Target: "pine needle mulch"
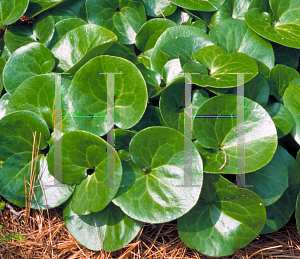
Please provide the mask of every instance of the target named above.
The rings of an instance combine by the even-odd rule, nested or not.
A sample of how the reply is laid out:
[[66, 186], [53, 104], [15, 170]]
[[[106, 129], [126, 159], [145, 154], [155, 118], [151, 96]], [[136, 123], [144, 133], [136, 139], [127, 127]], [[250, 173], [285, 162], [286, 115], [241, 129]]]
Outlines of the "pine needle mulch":
[[[54, 258], [63, 259], [89, 258], [94, 259], [119, 258], [119, 259], [132, 258], [134, 259], [141, 258], [153, 259], [158, 258], [191, 258], [204, 259], [213, 258], [202, 255], [195, 250], [189, 248], [180, 240], [177, 230], [176, 222], [154, 225], [148, 224], [144, 224], [142, 229], [136, 238], [129, 244], [122, 249], [111, 253], [100, 251], [95, 252], [89, 250], [84, 247], [73, 238], [68, 231], [63, 220], [61, 207], [56, 208], [48, 211], [31, 210], [29, 211], [23, 208], [19, 208], [11, 204], [15, 211], [21, 215], [18, 219], [14, 220], [13, 215], [9, 209], [5, 208], [0, 217], [0, 225], [3, 225], [3, 234], [10, 234], [8, 232], [19, 233], [25, 236], [24, 242], [7, 242], [7, 245], [0, 241], [0, 259], [19, 259], [19, 258], [32, 259]], [[222, 257], [226, 259], [231, 259], [286, 258], [296, 259], [300, 257], [300, 238], [295, 223], [289, 222], [285, 227], [274, 233], [259, 236], [243, 249], [236, 251], [234, 255]]]

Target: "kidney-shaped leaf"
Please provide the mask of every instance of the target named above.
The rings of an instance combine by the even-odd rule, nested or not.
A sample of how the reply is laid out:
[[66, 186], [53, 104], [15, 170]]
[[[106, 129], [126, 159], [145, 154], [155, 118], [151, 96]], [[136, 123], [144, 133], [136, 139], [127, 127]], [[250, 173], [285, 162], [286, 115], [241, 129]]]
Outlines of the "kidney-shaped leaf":
[[[118, 191], [122, 176], [122, 165], [117, 153], [113, 148], [101, 138], [93, 134], [86, 132], [73, 130], [73, 131], [65, 133], [62, 137], [62, 174], [61, 179], [57, 179], [64, 183], [71, 185], [76, 184], [75, 192], [72, 197], [72, 210], [79, 215], [86, 215], [92, 212], [97, 212], [105, 208], [110, 202]], [[49, 172], [56, 177], [54, 164], [55, 158], [54, 146], [52, 146], [47, 157]], [[114, 171], [112, 166], [111, 161], [114, 163]], [[110, 150], [107, 156], [107, 149], [111, 149]], [[92, 173], [87, 173], [89, 168], [89, 172], [92, 171]]]
[[18, 20], [25, 12], [28, 6], [29, 0], [0, 0], [0, 25], [8, 25], [12, 24]]
[[71, 235], [84, 246], [91, 250], [98, 251], [102, 249], [108, 252], [114, 251], [122, 248], [130, 242], [139, 232], [141, 230], [142, 224], [125, 215], [117, 206], [112, 203], [109, 204], [106, 208], [99, 212], [81, 216], [72, 211], [72, 202], [71, 199], [64, 205], [63, 215], [66, 226]]
[[[204, 172], [215, 173], [224, 173], [235, 174], [237, 159], [243, 159], [245, 162], [245, 173], [253, 172], [261, 168], [270, 162], [277, 148], [277, 135], [276, 128], [271, 118], [265, 109], [254, 101], [235, 95], [227, 94], [214, 97], [205, 102], [199, 109], [193, 121], [193, 133], [201, 146], [207, 149], [203, 154], [206, 158], [206, 164], [204, 168]], [[237, 101], [239, 105], [238, 109], [244, 111], [244, 123], [237, 124]], [[237, 156], [237, 149], [245, 150], [245, 155]], [[239, 140], [241, 137], [237, 134], [243, 134], [244, 141]], [[243, 102], [238, 102], [238, 98], [244, 99], [244, 104], [242, 107]], [[225, 162], [223, 169], [219, 170]], [[243, 129], [244, 133], [240, 133]]]
[[[173, 220], [181, 216], [190, 210], [196, 203], [200, 194], [202, 183], [202, 161], [198, 152], [190, 140], [176, 130], [164, 127], [149, 127], [137, 133], [132, 139], [129, 146], [129, 151], [132, 161], [122, 161], [123, 169], [123, 176], [122, 183], [125, 187], [121, 187], [113, 201], [116, 205], [120, 207], [124, 213], [137, 220], [152, 223], [160, 223]], [[186, 153], [190, 154], [185, 164], [185, 147], [189, 148]], [[185, 165], [192, 174], [185, 176]], [[188, 176], [191, 183], [182, 181]]]
[[229, 181], [219, 175], [215, 175], [204, 174], [204, 179], [203, 188], [198, 203], [188, 213], [177, 220], [178, 230], [179, 235], [183, 242], [191, 248], [195, 249], [204, 254], [210, 256], [219, 257], [233, 254], [236, 250], [245, 246], [253, 240], [259, 234], [265, 223], [266, 217], [266, 212], [261, 199], [258, 195], [244, 188], [237, 188]]
[[272, 12], [269, 13], [265, 12], [261, 12], [259, 8], [254, 8], [248, 11], [245, 15], [245, 19], [250, 28], [258, 34], [263, 37], [269, 40], [288, 47], [300, 49], [299, 40], [300, 42], [300, 6], [298, 0], [270, 0], [270, 5]]
[[116, 35], [108, 29], [92, 24], [87, 24], [75, 28], [64, 35], [61, 39], [52, 49], [54, 56], [59, 59], [59, 63], [57, 67], [58, 72], [66, 71], [73, 74], [82, 66], [91, 59], [104, 53], [117, 39]]
[[225, 1], [226, 0], [209, 0], [211, 1], [205, 0], [172, 0], [173, 3], [181, 7], [186, 8], [192, 10], [203, 11], [208, 12], [217, 11], [222, 6]]
[[[85, 65], [75, 74], [68, 92], [69, 106], [72, 106], [72, 115], [75, 115], [74, 119], [79, 128], [83, 130], [89, 131], [97, 135], [104, 135], [108, 132], [106, 123], [107, 97], [108, 88], [107, 83], [107, 75], [98, 73], [121, 73], [123, 74], [110, 75], [114, 77], [115, 97], [115, 123], [119, 128], [126, 129], [130, 128], [136, 124], [141, 118], [147, 106], [147, 91], [146, 84], [140, 72], [136, 66], [127, 60], [122, 58], [102, 55], [102, 56], [94, 58]], [[93, 118], [75, 117], [79, 115], [82, 116], [94, 116]], [[110, 88], [109, 93], [112, 93], [112, 99], [114, 91]]]
[[45, 149], [48, 145], [46, 141], [50, 138], [50, 135], [48, 127], [44, 120], [41, 117], [34, 113], [29, 111], [20, 111], [11, 113], [3, 117], [0, 121], [0, 161], [4, 161], [9, 157], [14, 154], [28, 151], [32, 152], [34, 137], [33, 135], [35, 132], [38, 140], [41, 132], [40, 146], [40, 150]]
[[55, 64], [55, 59], [53, 55], [50, 50], [40, 43], [30, 43], [20, 48], [14, 52], [7, 62], [4, 68], [3, 72], [3, 76], [4, 86], [7, 92], [12, 94], [19, 85], [25, 80], [36, 75], [45, 74], [52, 71]]

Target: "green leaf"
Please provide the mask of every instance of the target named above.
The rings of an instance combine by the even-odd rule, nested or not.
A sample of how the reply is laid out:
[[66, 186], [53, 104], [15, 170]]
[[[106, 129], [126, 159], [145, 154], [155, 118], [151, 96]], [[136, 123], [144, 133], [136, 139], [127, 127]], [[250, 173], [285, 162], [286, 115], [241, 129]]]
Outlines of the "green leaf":
[[190, 142], [182, 134], [175, 130], [164, 127], [151, 127], [138, 132], [132, 139], [129, 146], [129, 151], [133, 162], [129, 161], [122, 161], [123, 171], [123, 178], [121, 184], [125, 185], [120, 189], [113, 201], [113, 203], [120, 207], [125, 214], [139, 221], [151, 223], [161, 223], [173, 220], [188, 212], [196, 203], [200, 194], [202, 183], [202, 161], [192, 142], [192, 149], [190, 161], [192, 164], [192, 184], [201, 186], [188, 187], [190, 186], [181, 187], [175, 185], [182, 185], [184, 177], [184, 143]]
[[62, 3], [58, 6], [53, 8], [52, 11], [52, 15], [56, 23], [57, 23], [65, 19], [72, 18], [79, 18], [85, 20], [86, 20], [86, 15], [85, 4], [86, 0], [67, 0]]
[[164, 19], [156, 18], [157, 19], [152, 19], [143, 24], [141, 28], [136, 36], [136, 47], [142, 51], [146, 51], [152, 49], [160, 36], [162, 35], [164, 31], [171, 27], [177, 26], [175, 25], [177, 24], [168, 19]]
[[273, 49], [271, 44], [257, 35], [248, 27], [244, 21], [236, 20], [227, 20], [221, 22], [210, 30], [209, 35], [217, 41], [218, 45], [222, 47], [226, 52], [230, 53], [237, 52], [246, 54], [251, 57], [259, 61], [268, 66], [271, 70], [274, 66], [275, 59]]
[[136, 55], [134, 51], [130, 48], [118, 42], [116, 42], [103, 54], [106, 55], [120, 57], [126, 59], [135, 64], [139, 63]]
[[204, 11], [209, 12], [216, 11], [221, 8], [221, 7], [225, 1], [226, 0], [214, 0], [206, 1], [200, 0], [202, 1], [186, 0], [172, 0], [173, 3], [181, 7], [186, 8], [191, 10]]
[[[181, 64], [179, 59], [173, 59], [169, 61], [164, 65], [162, 73], [163, 79], [166, 85], [166, 87], [170, 86], [171, 84], [180, 83], [184, 83], [185, 81], [185, 76], [182, 69]], [[207, 70], [204, 67], [205, 71]], [[189, 64], [191, 63], [186, 63]]]
[[44, 11], [54, 7], [59, 4], [65, 1], [66, 0], [30, 0], [28, 8], [25, 14], [26, 17], [31, 18], [39, 14]]
[[224, 4], [213, 16], [211, 20], [211, 24], [214, 26], [226, 20], [231, 19], [240, 20], [244, 20], [244, 16], [247, 11], [253, 8], [260, 8], [260, 10], [267, 10], [269, 2], [268, 0], [227, 0]]
[[5, 67], [6, 62], [5, 59], [4, 59], [0, 57], [0, 95], [3, 89], [3, 84], [4, 86], [3, 81], [3, 77], [2, 79], [3, 75], [2, 77], [4, 67]]
[[263, 202], [264, 206], [268, 206], [272, 204], [278, 200], [282, 195], [284, 191], [288, 188], [288, 180], [289, 176], [287, 168], [284, 160], [282, 157], [285, 155], [282, 147], [278, 145], [275, 153], [272, 159], [267, 165], [256, 171], [245, 175], [245, 181], [246, 185], [251, 185], [254, 187], [246, 187], [250, 190], [259, 195]]
[[0, 100], [0, 120], [4, 117], [6, 112], [6, 108], [10, 98], [10, 94], [7, 93], [3, 95]]
[[[265, 109], [257, 103], [245, 97], [244, 100], [244, 107], [238, 107], [244, 110], [244, 142], [237, 143], [237, 134], [240, 130], [241, 124], [237, 125], [237, 98], [242, 98], [244, 97], [229, 94], [212, 97], [202, 105], [197, 112], [197, 116], [193, 119], [193, 133], [199, 143], [203, 148], [203, 150], [198, 149], [199, 152], [206, 157], [206, 164], [203, 171], [210, 173], [220, 173], [236, 174], [237, 153], [236, 148], [245, 149], [245, 155], [243, 155], [245, 163], [245, 173], [253, 172], [261, 168], [270, 162], [277, 148], [277, 135], [276, 128], [271, 118]], [[226, 162], [223, 168], [219, 170], [224, 163], [225, 159], [225, 154], [220, 148], [224, 148], [226, 155]]]
[[201, 20], [197, 20], [191, 24], [193, 25], [191, 26], [195, 26], [198, 27], [204, 31], [206, 34], [207, 30], [207, 27], [205, 23], [206, 22], [204, 22]]
[[273, 103], [275, 104], [267, 105], [264, 107], [272, 118], [272, 119], [275, 124], [277, 130], [278, 138], [281, 138], [288, 134], [292, 129], [294, 125], [294, 119], [292, 115], [288, 109], [283, 105], [279, 103]]
[[86, 0], [86, 7], [88, 22], [92, 24], [96, 24], [104, 27], [114, 32], [118, 36], [118, 40], [123, 44], [135, 44], [135, 38], [142, 25], [146, 22], [146, 18], [145, 11], [143, 4], [134, 1], [126, 0], [106, 0], [102, 1], [92, 0]]
[[178, 25], [190, 25], [192, 21], [192, 15], [191, 15], [185, 10], [181, 8], [177, 8], [175, 12], [172, 14], [166, 17], [169, 21], [170, 20], [174, 22]]
[[178, 59], [180, 55], [180, 57], [185, 60], [190, 61], [195, 61], [194, 56], [193, 58], [194, 53], [203, 48], [210, 45], [214, 45], [215, 41], [198, 27], [183, 25], [169, 28], [160, 36], [156, 43], [151, 56], [151, 61], [152, 69], [157, 72], [161, 74], [164, 66], [169, 60], [174, 59]]
[[166, 16], [170, 15], [174, 13], [177, 7], [176, 5], [172, 4], [172, 2], [168, 0], [136, 0], [139, 2], [143, 3], [147, 15], [153, 16], [157, 16], [162, 17], [163, 15]]
[[87, 24], [75, 28], [64, 35], [61, 39], [52, 49], [54, 55], [59, 61], [57, 68], [57, 72], [61, 72], [65, 71], [71, 73], [72, 75], [76, 73], [80, 67], [93, 58], [102, 55], [117, 39], [116, 35], [110, 31], [103, 27], [91, 24]]
[[[246, 73], [244, 76], [244, 83], [248, 82], [258, 74], [258, 68], [256, 62], [252, 58], [247, 55], [243, 53], [227, 53], [220, 47], [215, 45], [213, 46], [208, 46], [198, 51], [194, 54], [195, 59], [203, 65], [208, 69], [208, 75], [204, 74], [198, 75], [191, 75], [191, 80], [193, 83], [203, 87], [208, 86], [215, 88], [228, 88], [237, 87], [237, 74], [229, 74], [232, 73]], [[184, 69], [186, 73], [191, 72]]]
[[300, 12], [300, 8], [298, 0], [269, 0], [271, 9], [270, 13], [265, 12], [261, 12], [259, 8], [254, 8], [248, 11], [245, 15], [245, 19], [250, 28], [258, 34], [264, 38], [277, 43], [288, 47], [300, 49], [299, 43], [300, 39], [300, 22], [299, 18]]
[[67, 229], [74, 238], [84, 246], [91, 250], [98, 251], [102, 249], [109, 252], [115, 251], [122, 248], [134, 239], [135, 236], [140, 232], [142, 225], [141, 223], [134, 220], [123, 213], [118, 207], [111, 203], [104, 209], [102, 211], [84, 216], [80, 216], [74, 213], [71, 208], [72, 206], [72, 201], [70, 200], [64, 205], [63, 216]]
[[129, 152], [129, 144], [132, 138], [136, 133], [135, 131], [119, 129], [115, 129], [114, 132], [115, 136], [114, 147], [116, 150], [121, 150], [121, 149], [125, 151]]
[[295, 140], [299, 145], [300, 143], [300, 85], [291, 84], [285, 91], [284, 94], [283, 99], [285, 107], [287, 108], [292, 115], [295, 121], [295, 124], [291, 132]]
[[275, 57], [275, 64], [280, 64], [291, 67], [292, 68], [297, 70], [299, 65], [299, 56], [296, 50], [297, 49], [290, 48], [274, 43], [273, 46]]
[[69, 103], [73, 108], [70, 115], [79, 116], [87, 116], [92, 115], [96, 117], [92, 118], [73, 117], [80, 129], [88, 131], [100, 136], [107, 134], [106, 114], [107, 106], [107, 75], [98, 73], [123, 73], [114, 75], [115, 87], [115, 123], [119, 128], [128, 129], [134, 126], [141, 118], [145, 111], [147, 104], [147, 93], [146, 84], [140, 72], [137, 67], [127, 60], [118, 57], [106, 56], [101, 56], [93, 59], [86, 64], [75, 74], [68, 92]]
[[282, 102], [282, 98], [287, 87], [291, 84], [300, 84], [300, 77], [299, 73], [295, 70], [289, 67], [282, 65], [277, 65], [271, 70], [270, 77], [267, 79], [270, 87], [270, 95], [271, 95], [275, 96], [278, 101]]
[[249, 244], [260, 232], [264, 225], [266, 218], [266, 213], [261, 198], [256, 194], [244, 188], [237, 188], [229, 181], [219, 175], [211, 174], [204, 174], [204, 182], [202, 191], [198, 203], [186, 214], [177, 220], [178, 230], [179, 235], [183, 242], [192, 249], [196, 249], [201, 253], [210, 256], [219, 257], [233, 254], [237, 250]]
[[144, 65], [147, 69], [151, 69], [151, 57], [153, 50], [153, 49], [146, 51], [141, 53], [138, 57], [138, 61]]
[[48, 145], [46, 141], [50, 138], [49, 130], [47, 125], [41, 117], [32, 112], [28, 111], [21, 111], [17, 112], [11, 113], [3, 117], [0, 121], [0, 161], [4, 161], [11, 156], [16, 153], [27, 152], [32, 152], [33, 146], [33, 135], [35, 131], [37, 138], [38, 140], [41, 133], [40, 150], [45, 149]]
[[297, 196], [299, 192], [300, 175], [299, 173], [300, 171], [296, 161], [293, 156], [291, 156], [284, 148], [280, 147], [281, 155], [283, 159], [288, 170], [289, 175], [289, 179], [288, 181], [289, 185], [281, 197], [276, 202], [269, 206], [266, 206], [267, 217], [266, 224], [260, 234], [265, 234], [274, 232], [278, 230], [288, 223], [292, 215], [295, 210]]
[[9, 102], [6, 109], [6, 114], [8, 114], [16, 111], [20, 111], [24, 110], [31, 111], [42, 117], [47, 124], [49, 128], [54, 129], [54, 97], [53, 99], [54, 91], [54, 75], [39, 75], [29, 78], [19, 85], [17, 89], [13, 93], [10, 98]]
[[[122, 176], [122, 165], [117, 153], [112, 147], [101, 138], [91, 133], [80, 131], [66, 132], [62, 137], [62, 183], [71, 185], [76, 184], [75, 192], [72, 197], [72, 210], [79, 215], [86, 215], [91, 213], [100, 211], [106, 207], [114, 197], [118, 191]], [[113, 153], [115, 161], [115, 167], [114, 174], [108, 174], [107, 169], [107, 164], [106, 160], [109, 161], [110, 157], [107, 158], [107, 149], [111, 149]], [[50, 150], [47, 157], [49, 171], [51, 175], [54, 175], [55, 166], [54, 165], [54, 145]], [[91, 174], [87, 174], [89, 168], [95, 171]]]
[[1, 0], [0, 3], [0, 24], [4, 25], [8, 25], [12, 24], [18, 20], [25, 12], [28, 6], [29, 0]]
[[[20, 24], [16, 23], [18, 24], [13, 24], [7, 31], [4, 36], [5, 48], [6, 46], [7, 50], [10, 54], [10, 55], [19, 48], [33, 42], [37, 42], [37, 41], [32, 31], [32, 25], [28, 24]], [[5, 54], [4, 52], [3, 55]]]
[[37, 20], [35, 22], [33, 26], [33, 33], [35, 38], [41, 43], [48, 47], [54, 35], [55, 29], [55, 23], [53, 18], [51, 14], [47, 11], [37, 16]]
[[45, 46], [40, 43], [30, 43], [20, 48], [14, 52], [7, 62], [4, 68], [3, 72], [3, 76], [4, 86], [7, 92], [12, 94], [19, 85], [26, 79], [37, 75], [44, 74], [51, 72], [55, 64], [55, 60], [53, 54]]
[[[34, 190], [34, 194], [31, 205], [31, 208], [36, 209], [42, 209], [44, 210], [53, 208], [61, 205], [71, 196], [74, 190], [74, 186], [63, 185], [61, 186], [55, 186], [54, 177], [49, 174], [46, 158], [42, 154], [32, 160], [32, 152], [23, 152], [21, 153], [15, 154], [6, 160], [3, 166], [0, 170], [0, 192], [3, 197], [14, 204], [20, 207], [25, 207], [26, 201], [25, 190], [27, 190], [27, 199], [29, 196], [29, 186], [27, 183], [25, 189], [24, 176], [29, 183], [30, 181], [32, 171], [36, 180], [33, 182]], [[32, 168], [32, 165], [34, 168], [36, 164], [36, 169]]]

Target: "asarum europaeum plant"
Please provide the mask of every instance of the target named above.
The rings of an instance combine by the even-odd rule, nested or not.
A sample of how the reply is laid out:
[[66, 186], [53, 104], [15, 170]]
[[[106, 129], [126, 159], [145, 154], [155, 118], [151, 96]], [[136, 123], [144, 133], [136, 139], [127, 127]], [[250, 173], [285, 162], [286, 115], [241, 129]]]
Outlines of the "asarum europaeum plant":
[[[116, 251], [132, 241], [141, 229], [143, 222], [157, 224], [176, 220], [180, 237], [186, 245], [206, 255], [218, 257], [232, 254], [249, 243], [260, 234], [275, 232], [286, 224], [294, 213], [300, 230], [299, 194], [300, 168], [300, 76], [298, 71], [300, 51], [300, 0], [135, 0], [0, 0], [0, 26], [3, 30], [0, 45], [0, 163], [0, 195], [17, 206], [24, 207], [34, 164], [35, 170], [34, 197], [30, 206], [34, 209], [50, 209], [63, 204], [63, 216], [69, 232], [83, 245], [92, 250]], [[107, 125], [109, 111], [113, 116], [114, 144], [108, 141], [111, 131]], [[236, 186], [236, 175], [244, 176], [245, 186]], [[61, 104], [57, 105], [55, 93], [61, 84]], [[109, 87], [113, 87], [114, 103], [108, 105]], [[184, 185], [187, 165], [192, 185]], [[186, 100], [186, 90], [189, 84], [191, 91], [191, 106]], [[57, 151], [60, 155], [61, 175], [57, 175]], [[243, 171], [237, 171], [237, 160], [243, 160]], [[243, 122], [236, 116], [241, 109], [244, 115]], [[40, 152], [32, 156], [38, 142]], [[108, 174], [108, 166], [113, 166], [113, 174]], [[236, 134], [243, 125], [243, 136]], [[243, 74], [242, 85], [238, 79], [238, 74]], [[187, 132], [187, 124], [191, 127], [190, 138]], [[60, 184], [52, 184], [56, 178]], [[62, 135], [59, 141], [59, 127]]]

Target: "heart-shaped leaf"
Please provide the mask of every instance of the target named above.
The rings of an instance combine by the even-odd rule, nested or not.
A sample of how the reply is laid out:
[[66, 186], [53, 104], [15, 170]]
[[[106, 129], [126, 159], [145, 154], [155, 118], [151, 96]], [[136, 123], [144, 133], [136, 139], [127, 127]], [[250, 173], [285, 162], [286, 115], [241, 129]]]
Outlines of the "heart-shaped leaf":
[[246, 185], [254, 187], [246, 187], [250, 190], [254, 192], [259, 195], [263, 202], [264, 206], [268, 206], [272, 204], [278, 200], [282, 195], [284, 191], [288, 188], [288, 180], [289, 176], [287, 168], [284, 160], [282, 157], [285, 155], [282, 147], [278, 145], [275, 153], [271, 161], [267, 165], [256, 171], [245, 175], [245, 181]]
[[59, 59], [59, 63], [57, 67], [58, 72], [66, 71], [74, 75], [78, 69], [91, 59], [104, 53], [117, 39], [116, 35], [112, 32], [103, 27], [96, 25], [90, 24], [86, 24], [78, 27], [70, 31], [64, 35], [61, 39], [52, 49], [54, 56]]
[[195, 61], [193, 54], [197, 51], [207, 46], [215, 44], [214, 40], [199, 28], [191, 26], [183, 25], [169, 28], [160, 36], [156, 43], [152, 53], [151, 60], [152, 69], [158, 73], [162, 74], [162, 70], [165, 64], [170, 60], [179, 58], [179, 56], [183, 59], [189, 61]]
[[96, 24], [104, 27], [114, 32], [118, 36], [118, 40], [123, 44], [135, 44], [135, 38], [142, 25], [146, 22], [145, 10], [143, 4], [139, 3], [140, 2], [125, 0], [126, 1], [118, 0], [111, 0], [113, 1], [105, 0], [100, 2], [96, 0], [86, 0], [86, 7], [88, 22], [92, 24]]
[[177, 220], [178, 230], [179, 235], [183, 242], [191, 248], [195, 249], [204, 254], [210, 256], [219, 257], [233, 254], [237, 250], [247, 245], [259, 234], [265, 223], [266, 217], [266, 212], [261, 199], [258, 195], [244, 188], [237, 188], [229, 181], [219, 175], [211, 174], [204, 174], [204, 185], [198, 203], [186, 214]]
[[3, 25], [8, 25], [12, 24], [18, 20], [25, 12], [28, 6], [29, 0], [1, 0], [0, 3], [0, 24]]
[[[129, 146], [129, 151], [132, 161], [122, 161], [123, 169], [123, 176], [122, 183], [124, 187], [120, 188], [113, 202], [122, 209], [124, 213], [133, 218], [140, 221], [152, 223], [161, 223], [176, 219], [189, 211], [196, 203], [200, 194], [202, 183], [202, 161], [198, 153], [190, 140], [186, 139], [184, 135], [175, 130], [164, 127], [149, 127], [137, 133], [132, 139]], [[190, 143], [192, 147], [190, 154], [189, 162], [191, 162], [191, 183], [195, 186], [191, 187], [189, 185], [177, 186], [183, 184], [184, 176], [184, 151], [185, 143]]]
[[142, 51], [146, 51], [152, 49], [155, 45], [158, 39], [165, 30], [171, 27], [177, 26], [175, 25], [177, 24], [168, 19], [164, 19], [156, 18], [157, 19], [152, 19], [145, 23], [143, 25], [136, 36], [136, 46]]
[[74, 238], [87, 248], [94, 251], [98, 251], [102, 249], [109, 252], [117, 250], [122, 248], [134, 239], [133, 238], [141, 231], [142, 224], [125, 215], [118, 207], [111, 203], [104, 209], [102, 211], [82, 216], [75, 214], [72, 210], [72, 202], [70, 199], [64, 206], [63, 215], [66, 226], [68, 230]]
[[[98, 73], [123, 73], [114, 75], [115, 89], [115, 123], [119, 128], [128, 129], [134, 126], [141, 118], [145, 111], [147, 104], [147, 91], [145, 82], [139, 70], [129, 61], [118, 57], [106, 56], [101, 56], [93, 59], [81, 68], [75, 75], [70, 86], [68, 95], [70, 108], [72, 105], [72, 114], [75, 121], [79, 128], [101, 136], [107, 133], [106, 113], [107, 107], [107, 75]], [[75, 117], [78, 115], [83, 116], [87, 116], [91, 115], [96, 116], [93, 118]]]
[[297, 196], [299, 192], [300, 175], [299, 173], [300, 171], [296, 161], [293, 156], [291, 156], [283, 147], [279, 147], [280, 152], [283, 159], [287, 168], [289, 175], [288, 181], [289, 185], [281, 197], [274, 203], [269, 206], [266, 206], [267, 217], [266, 224], [260, 234], [264, 234], [271, 233], [278, 230], [284, 226], [290, 219], [292, 215], [295, 210]]
[[225, 1], [226, 0], [195, 0], [197, 1], [191, 0], [172, 0], [173, 3], [181, 7], [186, 8], [192, 10], [204, 11], [209, 12], [216, 11], [221, 8], [221, 7]]
[[283, 105], [279, 103], [272, 103], [274, 104], [267, 105], [264, 107], [272, 118], [272, 119], [275, 124], [277, 130], [278, 138], [281, 138], [288, 134], [292, 129], [294, 125], [294, 119], [292, 115], [288, 109]]
[[268, 66], [269, 69], [273, 69], [275, 60], [273, 49], [271, 44], [257, 35], [248, 27], [244, 21], [236, 20], [227, 20], [222, 22], [215, 26], [210, 30], [209, 35], [217, 41], [218, 45], [222, 47], [226, 52], [230, 53], [237, 52], [246, 54], [251, 57], [259, 61]]
[[270, 13], [265, 12], [261, 12], [259, 8], [254, 8], [248, 11], [245, 15], [245, 19], [250, 28], [258, 34], [263, 37], [269, 40], [288, 47], [300, 49], [299, 40], [300, 42], [300, 22], [299, 18], [300, 12], [300, 6], [298, 0], [286, 0], [284, 5], [282, 0], [269, 0], [271, 10]]
[[[244, 173], [253, 172], [261, 168], [270, 162], [277, 148], [277, 135], [276, 128], [270, 116], [263, 107], [247, 98], [229, 94], [212, 97], [202, 105], [197, 112], [197, 116], [193, 119], [193, 133], [201, 147], [197, 149], [202, 155], [206, 157], [206, 164], [204, 168], [204, 172], [215, 173], [223, 172], [221, 173], [236, 174], [236, 163], [239, 158], [237, 154], [237, 149], [241, 149], [245, 150], [243, 156], [244, 157], [245, 169]], [[243, 125], [237, 123], [237, 105], [239, 104], [238, 109], [244, 110], [244, 121]], [[237, 140], [241, 138], [237, 135], [242, 128], [244, 132], [244, 142]], [[237, 101], [244, 99], [244, 106], [239, 106], [243, 103]]]
[[50, 12], [46, 11], [37, 16], [37, 19], [33, 26], [33, 32], [34, 36], [37, 40], [38, 41], [48, 47], [54, 35], [55, 29], [55, 23], [53, 18]]
[[41, 117], [34, 113], [29, 111], [21, 111], [17, 112], [11, 113], [3, 117], [0, 121], [0, 161], [4, 161], [11, 156], [16, 153], [27, 152], [32, 152], [34, 136], [33, 135], [35, 131], [37, 136], [39, 140], [39, 137], [41, 133], [40, 146], [40, 150], [45, 149], [48, 145], [46, 141], [50, 138], [50, 135], [48, 127], [44, 120]]
[[3, 72], [3, 76], [4, 86], [7, 92], [12, 94], [19, 85], [25, 80], [36, 75], [45, 74], [52, 71], [55, 64], [55, 59], [53, 55], [50, 50], [40, 43], [30, 43], [20, 48], [14, 52], [7, 62], [4, 68]]
[[85, 4], [86, 0], [67, 0], [62, 3], [58, 6], [53, 8], [52, 11], [52, 15], [56, 23], [57, 23], [65, 19], [72, 18], [79, 18], [85, 20], [86, 20], [86, 15]]
[[[5, 161], [3, 166], [0, 170], [0, 191], [1, 195], [14, 204], [20, 207], [25, 207], [26, 203], [26, 197], [28, 198], [30, 194], [29, 191], [30, 190], [29, 185], [31, 177], [36, 180], [33, 182], [34, 190], [34, 194], [31, 205], [31, 208], [44, 210], [56, 207], [64, 203], [72, 194], [74, 190], [74, 186], [65, 185], [55, 186], [54, 177], [49, 174], [46, 158], [42, 154], [32, 160], [32, 152], [24, 152], [13, 155]], [[25, 188], [24, 176], [28, 182]], [[25, 197], [25, 189], [27, 193]]]
[[66, 0], [30, 0], [28, 8], [25, 14], [25, 16], [30, 18], [35, 16], [44, 11], [54, 7], [59, 4], [65, 1]]
[[[116, 151], [107, 143], [101, 138], [91, 133], [80, 131], [73, 131], [65, 133], [62, 137], [62, 171], [61, 182], [71, 185], [76, 184], [75, 191], [72, 197], [72, 210], [77, 214], [82, 215], [86, 215], [91, 213], [100, 211], [107, 206], [117, 193], [122, 177], [122, 165]], [[55, 177], [55, 170], [54, 159], [54, 145], [50, 150], [47, 157], [49, 172]], [[106, 171], [113, 168], [108, 166], [110, 159], [114, 159], [115, 169], [113, 175]], [[107, 158], [107, 149], [110, 149], [110, 154]], [[93, 173], [87, 173], [91, 171]]]
[[295, 121], [295, 123], [294, 127], [292, 131], [292, 134], [297, 143], [300, 144], [300, 95], [300, 85], [297, 85], [293, 84], [289, 86], [288, 87], [284, 93], [283, 99], [285, 107], [289, 110], [293, 117]]
[[[191, 80], [193, 83], [203, 87], [207, 86], [215, 88], [230, 88], [237, 87], [237, 73], [244, 73], [244, 83], [248, 82], [258, 74], [258, 68], [256, 62], [252, 58], [247, 55], [243, 53], [227, 53], [220, 47], [215, 45], [213, 46], [208, 46], [198, 51], [194, 54], [195, 59], [200, 63], [205, 66], [206, 69], [208, 69], [208, 74], [191, 74]], [[186, 68], [184, 68], [184, 73], [189, 73]]]

